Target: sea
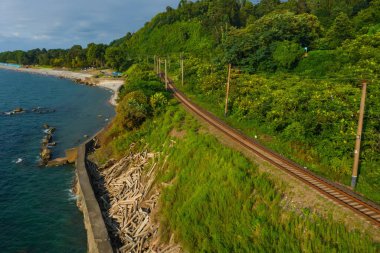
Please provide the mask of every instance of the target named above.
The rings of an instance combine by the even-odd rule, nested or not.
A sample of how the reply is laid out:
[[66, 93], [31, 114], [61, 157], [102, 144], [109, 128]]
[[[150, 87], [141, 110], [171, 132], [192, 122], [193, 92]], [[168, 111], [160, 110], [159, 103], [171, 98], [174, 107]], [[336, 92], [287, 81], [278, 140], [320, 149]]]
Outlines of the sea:
[[[111, 120], [115, 113], [114, 109], [108, 102], [112, 92], [105, 89], [86, 86], [77, 84], [69, 80], [52, 77], [0, 69], [0, 253], [36, 253], [87, 252], [87, 242], [82, 213], [78, 209], [76, 205], [76, 197], [71, 191], [75, 174], [75, 167], [70, 165], [48, 168], [38, 166], [41, 141], [44, 135], [43, 128], [44, 123], [56, 129], [52, 140], [58, 143], [52, 150], [53, 158], [64, 156], [64, 150], [79, 145], [102, 128]], [[16, 108], [23, 108], [24, 113], [9, 114]]]

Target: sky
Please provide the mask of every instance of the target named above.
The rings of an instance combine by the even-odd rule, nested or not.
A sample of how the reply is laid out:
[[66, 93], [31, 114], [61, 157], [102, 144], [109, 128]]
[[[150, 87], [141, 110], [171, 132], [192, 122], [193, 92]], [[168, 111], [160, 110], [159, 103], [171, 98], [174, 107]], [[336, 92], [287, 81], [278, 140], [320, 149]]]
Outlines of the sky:
[[48, 49], [57, 48], [69, 48], [73, 45], [78, 44], [84, 46], [91, 42], [100, 43], [108, 43], [123, 36], [128, 32], [135, 32], [154, 16], [159, 12], [164, 12], [167, 6], [177, 7], [179, 0], [0, 0], [0, 51], [27, 50], [37, 48], [44, 48]]

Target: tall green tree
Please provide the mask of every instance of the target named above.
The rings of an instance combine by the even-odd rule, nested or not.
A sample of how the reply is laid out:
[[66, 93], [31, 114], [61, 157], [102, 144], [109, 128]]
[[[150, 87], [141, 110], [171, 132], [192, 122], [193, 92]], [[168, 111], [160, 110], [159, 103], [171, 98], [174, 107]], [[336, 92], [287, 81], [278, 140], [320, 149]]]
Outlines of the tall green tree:
[[286, 12], [282, 13], [273, 13], [266, 15], [247, 27], [242, 29], [232, 29], [223, 43], [225, 61], [241, 67], [250, 72], [258, 70], [275, 70], [279, 62], [273, 61], [273, 55], [277, 42], [287, 41], [291, 41], [302, 47], [314, 48], [314, 43], [321, 35], [322, 30], [318, 19], [313, 15], [305, 13], [298, 15], [291, 12]]
[[105, 62], [105, 53], [107, 46], [103, 44], [99, 44], [91, 43], [87, 45], [86, 56], [88, 64], [93, 67], [100, 67], [104, 66]]
[[116, 70], [124, 70], [131, 66], [133, 61], [131, 57], [128, 55], [126, 50], [121, 47], [108, 47], [105, 52], [105, 58], [107, 66], [108, 66]]
[[66, 61], [65, 65], [68, 67], [73, 68], [81, 68], [85, 66], [86, 64], [86, 53], [82, 46], [78, 45], [73, 45], [68, 51], [66, 55]]
[[328, 31], [326, 35], [326, 39], [328, 40], [329, 47], [333, 49], [336, 48], [341, 45], [344, 40], [348, 39], [352, 39], [354, 36], [354, 29], [353, 24], [345, 13], [342, 12], [337, 16], [332, 25]]
[[304, 49], [297, 43], [285, 40], [286, 41], [279, 42], [274, 44], [273, 58], [279, 68], [286, 69], [291, 69], [291, 67], [294, 67], [296, 63], [300, 60], [304, 52]]
[[277, 6], [279, 6], [281, 2], [279, 1], [281, 0], [261, 0], [259, 4], [255, 5], [255, 14], [257, 17], [261, 17], [275, 10]]

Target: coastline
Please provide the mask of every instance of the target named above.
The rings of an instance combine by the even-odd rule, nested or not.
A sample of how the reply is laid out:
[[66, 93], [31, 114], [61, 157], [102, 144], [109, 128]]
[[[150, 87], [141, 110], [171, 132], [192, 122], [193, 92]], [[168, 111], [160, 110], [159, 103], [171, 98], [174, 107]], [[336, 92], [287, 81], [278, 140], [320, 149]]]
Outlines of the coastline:
[[[24, 74], [16, 71], [0, 70], [0, 83], [1, 89], [0, 96], [2, 103], [0, 120], [2, 140], [0, 163], [2, 178], [2, 185], [6, 186], [1, 193], [18, 197], [0, 212], [2, 218], [16, 222], [5, 225], [4, 231], [0, 235], [2, 247], [1, 252], [7, 252], [35, 250], [39, 252], [49, 252], [53, 249], [56, 253], [71, 252], [87, 252], [86, 241], [86, 232], [83, 222], [83, 215], [78, 211], [75, 199], [77, 198], [71, 191], [75, 174], [75, 169], [72, 165], [49, 168], [38, 167], [38, 155], [41, 145], [41, 139], [44, 135], [43, 123], [58, 128], [52, 139], [58, 144], [52, 150], [52, 158], [65, 156], [65, 150], [78, 145], [86, 139], [86, 135], [90, 136], [108, 124], [115, 115], [115, 108], [108, 103], [111, 96], [111, 92], [103, 88], [90, 87], [73, 83], [66, 79], [36, 74]], [[24, 109], [25, 113], [7, 116], [1, 112], [11, 110], [18, 107]], [[35, 111], [32, 108], [42, 108]], [[20, 238], [20, 233], [26, 237]]]
[[[86, 153], [89, 148], [89, 144], [94, 140], [91, 138], [78, 146], [77, 153], [75, 176], [75, 183], [74, 190], [77, 200], [77, 206], [82, 213], [85, 231], [87, 236], [87, 252], [102, 253], [111, 253], [113, 252], [107, 230], [105, 226], [103, 218], [100, 211], [99, 206], [94, 194], [85, 162], [85, 157]], [[95, 78], [96, 73], [91, 73], [68, 71], [67, 70], [27, 68], [17, 68], [4, 66], [0, 66], [0, 69], [28, 73], [36, 75], [40, 75], [72, 80], [74, 82], [90, 86], [99, 87], [106, 89], [111, 90], [113, 94], [108, 100], [111, 105], [116, 106], [117, 104], [118, 92], [120, 88], [124, 83], [124, 79], [102, 78]], [[104, 129], [103, 127], [95, 136]]]
[[87, 73], [70, 71], [66, 70], [62, 70], [43, 68], [39, 69], [35, 68], [18, 68], [3, 66], [0, 65], [0, 69], [4, 69], [14, 71], [50, 76], [61, 78], [69, 79], [75, 82], [91, 86], [96, 86], [105, 88], [111, 90], [113, 93], [108, 102], [114, 106], [118, 105], [116, 101], [118, 97], [118, 93], [120, 88], [124, 83], [124, 79], [100, 78], [95, 78], [94, 74]]

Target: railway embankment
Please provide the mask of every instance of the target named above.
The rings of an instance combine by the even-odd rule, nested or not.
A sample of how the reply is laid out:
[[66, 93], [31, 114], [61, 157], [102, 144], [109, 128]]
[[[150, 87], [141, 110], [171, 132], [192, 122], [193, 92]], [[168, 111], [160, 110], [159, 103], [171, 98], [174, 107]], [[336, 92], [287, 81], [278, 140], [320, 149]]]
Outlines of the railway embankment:
[[186, 109], [211, 126], [221, 133], [232, 142], [237, 145], [242, 149], [249, 152], [255, 156], [255, 157], [267, 162], [276, 168], [281, 170], [291, 176], [335, 203], [348, 209], [354, 212], [360, 216], [371, 222], [376, 226], [380, 226], [380, 209], [376, 204], [364, 198], [352, 191], [326, 179], [318, 176], [294, 162], [282, 156], [245, 135], [245, 134], [231, 127], [209, 112], [192, 103], [183, 93], [177, 90], [170, 80], [168, 87], [171, 89], [175, 96], [182, 104]]

